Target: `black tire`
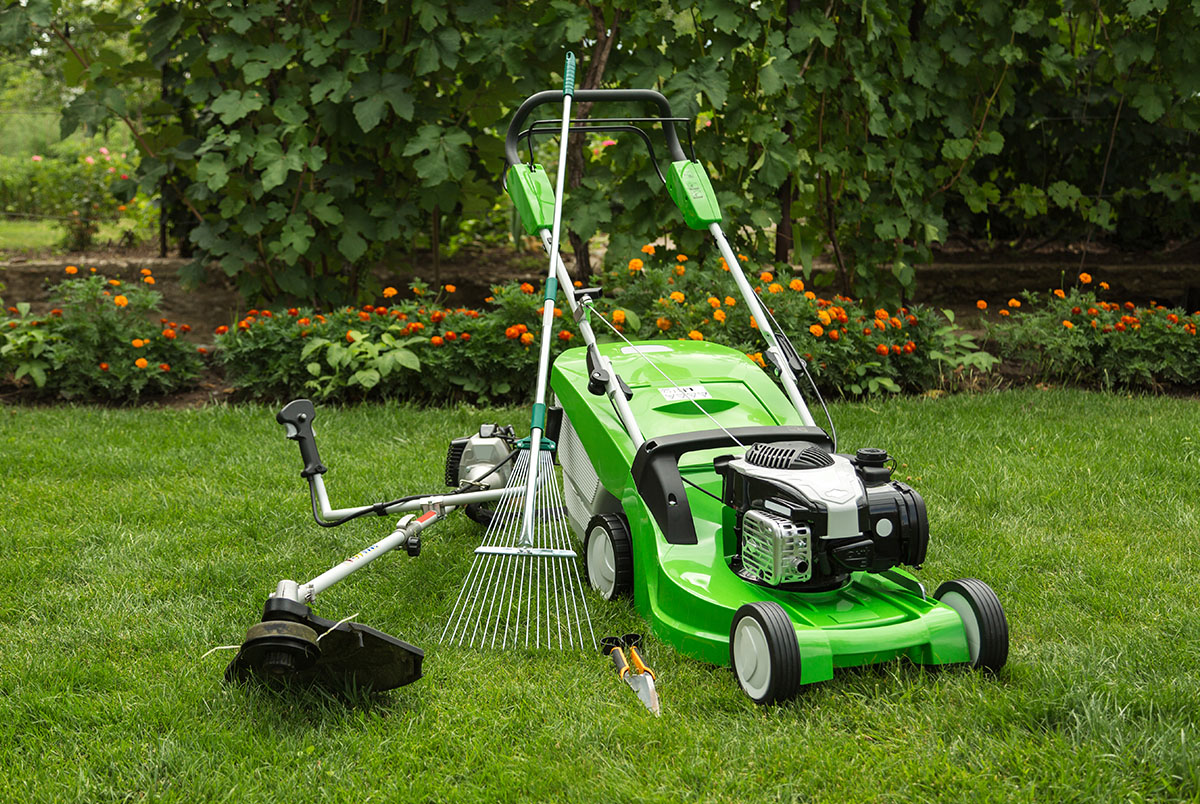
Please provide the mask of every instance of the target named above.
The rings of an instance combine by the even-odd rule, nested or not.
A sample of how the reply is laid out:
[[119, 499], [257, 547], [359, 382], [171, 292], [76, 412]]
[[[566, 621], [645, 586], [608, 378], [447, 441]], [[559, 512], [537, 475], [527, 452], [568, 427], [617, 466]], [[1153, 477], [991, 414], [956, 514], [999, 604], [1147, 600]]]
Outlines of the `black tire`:
[[742, 690], [757, 704], [769, 705], [788, 700], [797, 694], [801, 680], [801, 656], [793, 625], [783, 608], [775, 602], [753, 602], [741, 606], [734, 615], [730, 630], [730, 656], [732, 668]]
[[632, 545], [628, 527], [624, 516], [615, 514], [596, 514], [589, 522], [585, 532], [583, 544], [585, 576], [590, 584], [607, 601], [632, 594], [633, 576]]
[[932, 597], [952, 607], [959, 615], [963, 622], [967, 637], [970, 656], [969, 663], [972, 667], [993, 672], [999, 671], [1007, 661], [1009, 645], [1009, 634], [1007, 620], [998, 597], [986, 583], [974, 578], [964, 578], [945, 582], [938, 587]]
[[468, 518], [477, 523], [485, 527], [490, 525], [495, 515], [494, 509], [482, 503], [473, 503], [465, 506], [465, 513]]

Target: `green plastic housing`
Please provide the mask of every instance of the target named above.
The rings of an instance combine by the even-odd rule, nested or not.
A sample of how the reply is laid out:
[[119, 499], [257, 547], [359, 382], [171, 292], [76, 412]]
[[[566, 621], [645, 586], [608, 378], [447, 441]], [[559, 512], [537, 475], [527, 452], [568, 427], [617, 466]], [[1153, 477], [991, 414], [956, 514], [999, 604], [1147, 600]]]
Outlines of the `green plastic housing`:
[[703, 230], [713, 223], [720, 221], [722, 216], [709, 177], [699, 162], [684, 160], [671, 163], [666, 176], [666, 184], [670, 196], [682, 212], [686, 225], [693, 229]]
[[509, 167], [507, 178], [507, 190], [516, 207], [526, 233], [532, 235], [536, 234], [542, 229], [551, 229], [553, 224], [554, 200], [554, 192], [545, 170], [539, 165], [520, 164]]
[[[924, 597], [879, 574], [855, 571], [846, 587], [821, 593], [792, 591], [751, 583], [736, 574], [729, 562], [737, 550], [734, 511], [721, 503], [722, 480], [713, 467], [714, 456], [742, 452], [729, 448], [688, 453], [679, 462], [682, 475], [695, 486], [685, 487], [697, 538], [696, 544], [669, 543], [636, 487], [630, 473], [635, 451], [607, 397], [587, 392], [588, 371], [583, 347], [564, 351], [552, 365], [551, 386], [604, 487], [620, 502], [629, 524], [633, 550], [634, 604], [656, 635], [682, 653], [718, 665], [730, 664], [729, 633], [734, 614], [742, 604], [757, 600], [779, 602], [792, 622], [802, 657], [801, 682], [805, 684], [831, 679], [835, 669], [886, 662], [901, 656], [928, 666], [969, 661], [965, 630], [958, 614], [946, 604]], [[654, 351], [654, 362], [679, 386], [702, 386], [708, 397], [701, 400], [702, 412], [690, 401], [679, 399], [662, 375], [622, 343], [601, 344], [598, 348], [634, 392], [630, 406], [646, 438], [714, 428], [713, 418], [724, 427], [802, 425], [799, 415], [769, 377], [740, 352], [710, 342], [654, 341], [638, 344]]]

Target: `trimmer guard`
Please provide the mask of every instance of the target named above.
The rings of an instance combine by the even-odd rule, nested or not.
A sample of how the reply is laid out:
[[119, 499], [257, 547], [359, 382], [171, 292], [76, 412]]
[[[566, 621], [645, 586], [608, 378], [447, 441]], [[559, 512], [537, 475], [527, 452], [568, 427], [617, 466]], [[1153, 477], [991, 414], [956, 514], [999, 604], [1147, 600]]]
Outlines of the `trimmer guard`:
[[[266, 682], [316, 683], [335, 688], [357, 688], [380, 692], [410, 684], [420, 678], [424, 653], [421, 649], [371, 627], [353, 622], [339, 623], [314, 615], [308, 606], [291, 600], [273, 597], [268, 599], [264, 608], [263, 621], [250, 629], [247, 640], [224, 672], [226, 681], [231, 682], [257, 678]], [[272, 672], [267, 669], [263, 641], [270, 641], [270, 636], [262, 636], [263, 632], [277, 631], [270, 625], [291, 623], [307, 626], [315, 635], [315, 642], [309, 643], [318, 650], [314, 662], [286, 673]]]

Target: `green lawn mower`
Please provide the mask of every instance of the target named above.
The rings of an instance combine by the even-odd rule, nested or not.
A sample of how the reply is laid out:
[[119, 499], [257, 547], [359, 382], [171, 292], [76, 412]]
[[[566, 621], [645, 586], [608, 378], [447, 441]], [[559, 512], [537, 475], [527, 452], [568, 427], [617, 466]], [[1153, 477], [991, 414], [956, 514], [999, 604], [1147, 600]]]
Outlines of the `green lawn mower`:
[[[903, 656], [921, 665], [967, 664], [994, 672], [1004, 665], [1008, 650], [1007, 622], [995, 592], [976, 578], [944, 582], [931, 597], [903, 566], [918, 568], [925, 559], [929, 530], [924, 501], [914, 489], [891, 478], [892, 459], [881, 448], [839, 453], [834, 430], [817, 427], [800, 391], [801, 378], [820, 400], [806, 365], [753, 291], [719, 224], [721, 214], [707, 174], [693, 155], [685, 156], [675, 125], [692, 121], [675, 117], [665, 96], [653, 90], [573, 90], [573, 62], [569, 58], [564, 90], [535, 93], [519, 107], [506, 131], [507, 187], [527, 233], [540, 237], [549, 257], [537, 384], [529, 437], [519, 440], [512, 428], [490, 425], [449, 445], [445, 478], [452, 491], [345, 509], [331, 508], [312, 431], [313, 406], [305, 400], [292, 401], [277, 417], [301, 451], [316, 520], [329, 527], [364, 515], [403, 515], [390, 535], [307, 583], [281, 580], [226, 676], [349, 678], [381, 690], [418, 679], [424, 652], [372, 628], [315, 617], [308, 606], [317, 594], [390, 550], [420, 551], [420, 532], [459, 507], [487, 530], [448, 620], [442, 642], [500, 647], [595, 648], [583, 579], [608, 601], [628, 594], [657, 637], [685, 655], [732, 668], [744, 692], [760, 704], [787, 700], [804, 684], [830, 679], [836, 668], [878, 664]], [[757, 325], [775, 380], [736, 350], [704, 341], [629, 341], [594, 308], [600, 288], [576, 288], [558, 252], [566, 139], [571, 131], [635, 133], [648, 147], [654, 165], [689, 228], [709, 231]], [[585, 345], [549, 359], [554, 304], [562, 290]], [[557, 189], [533, 158], [533, 136], [558, 129], [560, 148]], [[569, 119], [571, 101], [634, 106], [651, 116]], [[653, 128], [660, 127], [671, 161], [664, 175], [654, 157]], [[562, 120], [526, 122], [534, 108], [562, 103]], [[600, 343], [593, 324], [613, 336]]]

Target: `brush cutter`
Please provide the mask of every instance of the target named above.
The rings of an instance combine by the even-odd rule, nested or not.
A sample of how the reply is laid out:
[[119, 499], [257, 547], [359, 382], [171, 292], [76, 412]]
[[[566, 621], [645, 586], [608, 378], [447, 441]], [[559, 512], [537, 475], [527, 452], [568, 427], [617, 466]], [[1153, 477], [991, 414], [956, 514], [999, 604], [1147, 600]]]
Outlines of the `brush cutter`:
[[[583, 346], [565, 351], [552, 364], [553, 416], [560, 418], [558, 445], [569, 524], [582, 541], [586, 576], [606, 600], [629, 595], [658, 638], [687, 655], [732, 668], [743, 691], [758, 704], [786, 700], [806, 684], [831, 678], [835, 668], [875, 664], [903, 657], [923, 665], [965, 664], [996, 672], [1009, 652], [1007, 621], [996, 594], [984, 582], [970, 578], [943, 583], [932, 596], [905, 567], [920, 568], [930, 539], [925, 503], [915, 489], [892, 479], [893, 459], [881, 448], [839, 453], [831, 419], [829, 432], [817, 426], [800, 391], [801, 380], [821, 399], [800, 355], [751, 287], [720, 225], [721, 213], [708, 176], [693, 152], [685, 156], [674, 125], [686, 122], [690, 144], [694, 122], [674, 117], [666, 97], [652, 90], [580, 90], [575, 95], [579, 103], [637, 105], [652, 117], [591, 118], [571, 125], [571, 131], [633, 131], [650, 150], [651, 162], [688, 227], [708, 231], [764, 341], [775, 381], [739, 351], [706, 341], [631, 341], [593, 309], [598, 289], [574, 290], [560, 259], [555, 268], [582, 336]], [[534, 108], [560, 100], [555, 91], [530, 96], [515, 113], [506, 134], [507, 183], [528, 234], [539, 233], [549, 249], [551, 191], [543, 170], [532, 162], [532, 137], [548, 128], [547, 120], [524, 125]], [[671, 162], [663, 175], [644, 124], [660, 124]], [[529, 162], [521, 160], [521, 141], [529, 141]], [[591, 324], [609, 329], [602, 344]]]

